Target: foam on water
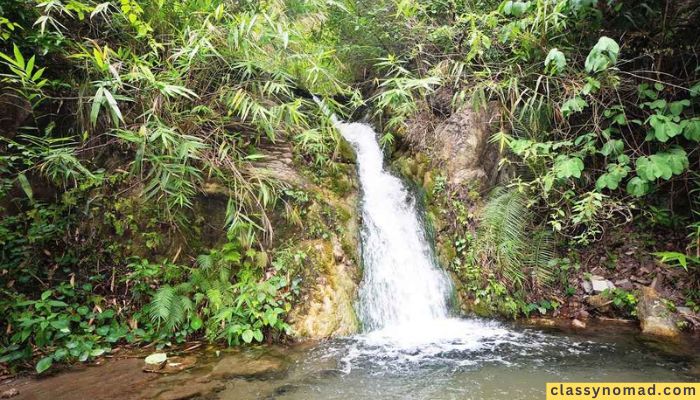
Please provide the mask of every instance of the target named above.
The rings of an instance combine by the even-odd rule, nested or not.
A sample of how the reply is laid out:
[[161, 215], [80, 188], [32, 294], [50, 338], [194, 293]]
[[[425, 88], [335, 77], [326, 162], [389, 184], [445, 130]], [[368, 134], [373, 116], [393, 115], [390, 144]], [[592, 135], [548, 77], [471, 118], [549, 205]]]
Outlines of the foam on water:
[[[527, 341], [529, 347], [536, 346], [537, 340], [524, 340], [524, 333], [511, 330], [496, 322], [476, 319], [449, 318], [449, 298], [453, 289], [449, 278], [436, 264], [422, 224], [418, 216], [414, 199], [402, 181], [384, 168], [384, 157], [373, 130], [369, 125], [360, 123], [336, 123], [336, 127], [356, 151], [362, 194], [362, 251], [364, 275], [359, 291], [358, 312], [364, 328], [364, 333], [353, 338], [353, 343], [345, 359], [347, 369], [356, 361], [369, 361], [395, 365], [402, 363], [444, 361], [456, 353], [460, 353], [459, 362], [471, 362], [466, 353], [473, 354], [484, 349], [494, 349], [505, 342], [516, 347]], [[491, 359], [498, 359], [492, 353]]]

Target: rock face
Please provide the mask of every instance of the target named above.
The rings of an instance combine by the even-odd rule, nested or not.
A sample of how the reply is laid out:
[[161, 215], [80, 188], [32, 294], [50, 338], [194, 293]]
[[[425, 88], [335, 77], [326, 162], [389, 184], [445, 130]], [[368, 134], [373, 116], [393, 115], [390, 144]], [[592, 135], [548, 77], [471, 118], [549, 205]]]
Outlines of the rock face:
[[[296, 243], [294, 247], [306, 254], [306, 263], [302, 269], [302, 298], [294, 305], [287, 320], [292, 326], [294, 335], [300, 338], [320, 339], [351, 334], [357, 332], [358, 326], [353, 305], [361, 272], [358, 267], [359, 227], [359, 217], [357, 211], [358, 191], [353, 165], [349, 163], [343, 165], [347, 173], [334, 177], [332, 182], [317, 182], [306, 175], [294, 164], [292, 148], [288, 145], [265, 143], [260, 150], [265, 157], [249, 164], [246, 173], [282, 181], [289, 187], [305, 192], [312, 201], [307, 202], [302, 226], [323, 226], [336, 233], [326, 240], [304, 240], [303, 228], [289, 224], [280, 211], [271, 216], [271, 224], [275, 225], [276, 235], [282, 243], [286, 238]], [[195, 206], [201, 215], [205, 215], [218, 222], [217, 227], [223, 226], [224, 213], [229, 196], [228, 189], [212, 183], [208, 183], [201, 188], [205, 195]], [[203, 241], [214, 243], [226, 236], [224, 230], [202, 230]], [[341, 155], [342, 160], [352, 161], [353, 152], [351, 148]], [[326, 219], [330, 209], [334, 214], [332, 218]]]
[[[433, 161], [441, 165], [450, 184], [459, 185], [470, 182], [477, 182], [482, 185], [491, 186], [496, 183], [498, 176], [498, 169], [499, 153], [495, 145], [489, 143], [490, 135], [498, 130], [492, 126], [497, 119], [496, 108], [490, 106], [485, 110], [475, 111], [470, 107], [465, 107], [455, 112], [447, 119], [436, 126], [433, 133], [423, 129], [419, 129], [409, 126], [407, 140], [419, 150], [427, 150]], [[414, 126], [422, 121], [413, 121]]]
[[337, 336], [344, 336], [357, 332], [358, 324], [353, 304], [357, 289], [357, 284], [360, 272], [345, 254], [337, 238], [333, 237], [331, 241], [323, 240], [310, 241], [305, 245], [310, 265], [305, 268], [312, 271], [316, 276], [311, 275], [307, 278], [315, 280], [296, 309], [290, 314], [289, 320], [296, 336], [305, 338], [322, 339]]
[[643, 333], [651, 335], [669, 337], [675, 337], [679, 335], [679, 330], [676, 324], [676, 321], [672, 313], [668, 310], [655, 289], [651, 287], [643, 287], [637, 308], [637, 312]]
[[31, 104], [26, 100], [19, 96], [11, 94], [8, 90], [8, 93], [0, 93], [0, 135], [11, 139], [17, 134], [17, 130], [26, 120], [31, 115], [32, 109]]

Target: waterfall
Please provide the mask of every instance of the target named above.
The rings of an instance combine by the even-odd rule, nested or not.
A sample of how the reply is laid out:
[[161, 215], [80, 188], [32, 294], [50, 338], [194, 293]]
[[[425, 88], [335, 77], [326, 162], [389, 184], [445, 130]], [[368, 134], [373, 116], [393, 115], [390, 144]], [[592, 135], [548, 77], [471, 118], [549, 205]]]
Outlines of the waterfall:
[[358, 313], [366, 332], [401, 326], [419, 328], [448, 318], [448, 300], [451, 290], [451, 283], [445, 273], [436, 266], [431, 248], [426, 239], [424, 229], [418, 217], [415, 201], [402, 181], [384, 168], [383, 155], [372, 128], [366, 124], [335, 122], [343, 137], [355, 148], [362, 192], [362, 206], [363, 227], [361, 235], [364, 276], [359, 291]]

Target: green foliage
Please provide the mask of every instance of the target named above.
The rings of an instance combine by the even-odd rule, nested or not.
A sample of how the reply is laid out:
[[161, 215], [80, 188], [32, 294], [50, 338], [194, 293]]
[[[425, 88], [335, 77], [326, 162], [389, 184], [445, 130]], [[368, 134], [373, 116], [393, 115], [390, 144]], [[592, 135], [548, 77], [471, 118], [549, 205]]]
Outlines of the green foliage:
[[174, 336], [183, 338], [200, 330], [211, 341], [224, 340], [230, 345], [263, 341], [265, 331], [288, 333], [290, 328], [284, 321], [284, 314], [289, 311], [291, 297], [295, 289], [294, 284], [281, 274], [285, 271], [273, 269], [271, 277], [261, 280], [261, 275], [268, 263], [265, 254], [249, 249], [243, 252], [238, 244], [228, 243], [221, 248], [199, 256], [197, 260], [197, 268], [190, 269], [185, 280], [174, 285], [163, 285], [155, 292], [147, 309], [149, 315], [157, 330], [166, 337]]
[[551, 75], [555, 75], [559, 74], [563, 72], [566, 66], [566, 60], [565, 55], [561, 51], [556, 48], [550, 50], [544, 62], [545, 66], [545, 70], [549, 72]]
[[[342, 3], [282, 1], [244, 2], [155, 2], [135, 0], [102, 3], [82, 0], [42, 2], [14, 0], [0, 4], [0, 75], [4, 109], [17, 110], [18, 115], [4, 115], [0, 143], [0, 286], [3, 291], [3, 347], [10, 346], [1, 356], [14, 364], [39, 356], [36, 371], [44, 371], [54, 363], [89, 359], [114, 342], [102, 325], [117, 324], [125, 333], [114, 340], [155, 341], [162, 345], [186, 340], [198, 335], [235, 344], [262, 340], [287, 331], [284, 319], [296, 282], [293, 276], [274, 275], [265, 251], [252, 251], [271, 244], [274, 232], [270, 216], [288, 185], [268, 170], [269, 151], [279, 146], [293, 149], [294, 162], [321, 172], [334, 171], [340, 155], [338, 136], [328, 115], [311, 98], [311, 94], [327, 97], [332, 109], [342, 115], [346, 107], [332, 101], [333, 96], [347, 96], [355, 106], [362, 103], [361, 95], [347, 84], [353, 74], [337, 56], [338, 36], [355, 18]], [[200, 267], [192, 268], [172, 262], [150, 263], [147, 258], [160, 259], [172, 244], [196, 237], [210, 221], [193, 220], [200, 198], [212, 187], [227, 200], [225, 228], [238, 247], [220, 249], [199, 259]], [[40, 298], [43, 291], [56, 290], [67, 282], [94, 284], [94, 296], [77, 289], [75, 297]], [[168, 258], [176, 260], [181, 252], [198, 252], [198, 241], [191, 241]], [[102, 321], [94, 307], [112, 312], [106, 301], [123, 307]], [[47, 301], [63, 301], [67, 306], [49, 305]], [[89, 318], [77, 312], [87, 306]]]
[[618, 288], [613, 289], [606, 289], [602, 295], [612, 300], [612, 304], [618, 309], [622, 311], [626, 314], [632, 316], [636, 316], [637, 314], [636, 309], [638, 301], [637, 297], [632, 293]]
[[615, 65], [617, 61], [620, 49], [616, 41], [606, 36], [602, 36], [591, 50], [585, 61], [585, 68], [587, 72], [594, 73], [603, 71]]
[[[649, 204], [669, 202], [681, 208], [696, 177], [688, 173], [697, 170], [697, 142], [700, 138], [698, 118], [698, 70], [678, 68], [670, 63], [649, 68], [637, 55], [658, 51], [678, 60], [693, 56], [697, 45], [689, 38], [696, 34], [680, 28], [682, 20], [692, 14], [691, 8], [681, 7], [674, 11], [657, 4], [618, 3], [613, 6], [601, 6], [598, 1], [512, 1], [444, 4], [438, 1], [397, 3], [413, 20], [403, 35], [412, 38], [393, 58], [402, 60], [401, 75], [423, 79], [439, 78], [430, 90], [409, 95], [401, 91], [401, 108], [395, 111], [385, 107], [383, 115], [396, 118], [403, 123], [445, 93], [453, 93], [452, 107], [498, 108], [501, 117], [499, 133], [492, 137], [504, 156], [501, 163], [516, 171], [516, 178], [509, 182], [531, 199], [530, 206], [537, 219], [544, 219], [558, 234], [584, 245], [596, 239], [609, 227], [630, 222], [638, 211]], [[380, 82], [380, 97], [394, 98], [396, 73], [389, 70]], [[665, 49], [649, 49], [631, 39], [629, 32], [656, 37]], [[394, 124], [385, 124], [385, 135], [394, 135]], [[679, 22], [672, 29], [664, 21], [669, 18]], [[436, 37], [427, 32], [442, 32], [437, 48]], [[693, 216], [689, 209], [677, 211]], [[377, 66], [387, 65], [381, 59]]]
[[481, 223], [483, 228], [479, 233], [477, 242], [475, 246], [477, 250], [477, 260], [483, 260], [493, 267], [502, 279], [516, 287], [521, 287], [526, 283], [536, 286], [545, 286], [551, 284], [554, 278], [554, 272], [550, 261], [554, 258], [554, 249], [551, 235], [546, 231], [533, 226], [532, 213], [527, 207], [526, 201], [522, 193], [513, 190], [496, 192], [487, 204], [484, 210]]
[[39, 348], [43, 356], [36, 364], [35, 368], [38, 373], [45, 372], [54, 362], [85, 361], [110, 351], [112, 346], [121, 340], [135, 340], [124, 321], [118, 318], [118, 311], [104, 304], [104, 299], [99, 296], [91, 295], [92, 285], [85, 284], [78, 288], [67, 284], [61, 284], [54, 290], [46, 290], [36, 299], [28, 299], [23, 296], [13, 295], [0, 303], [0, 307], [8, 335], [3, 341], [3, 348], [0, 354], [0, 362], [12, 363], [32, 359], [34, 346]]

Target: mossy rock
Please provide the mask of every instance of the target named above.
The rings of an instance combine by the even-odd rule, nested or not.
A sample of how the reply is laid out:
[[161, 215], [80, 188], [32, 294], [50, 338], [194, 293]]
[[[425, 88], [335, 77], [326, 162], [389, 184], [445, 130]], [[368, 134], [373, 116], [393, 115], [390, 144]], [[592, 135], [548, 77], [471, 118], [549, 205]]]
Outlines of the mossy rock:
[[339, 141], [337, 151], [338, 155], [342, 161], [350, 163], [356, 163], [356, 154], [354, 150], [350, 144], [346, 140], [341, 137]]
[[446, 267], [450, 265], [457, 255], [456, 249], [450, 240], [444, 240], [439, 242], [437, 248], [437, 255], [439, 263], [444, 267]]
[[306, 282], [302, 297], [298, 307], [293, 310], [289, 318], [295, 337], [320, 339], [338, 336], [344, 336], [356, 333], [359, 327], [353, 304], [357, 290], [359, 274], [355, 266], [344, 253], [338, 240], [335, 236], [332, 240], [316, 240], [305, 242], [300, 246], [308, 256], [306, 270]]

